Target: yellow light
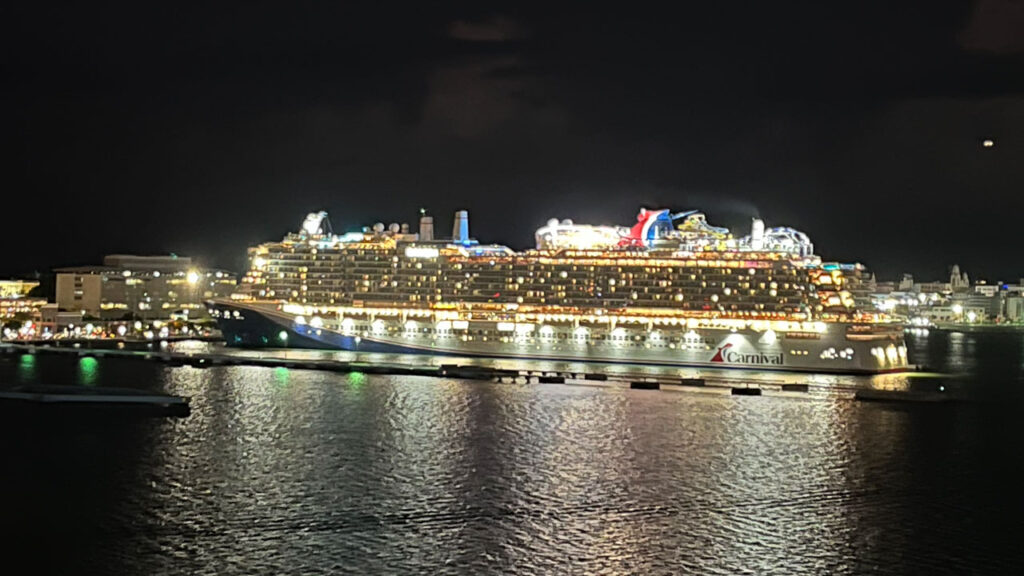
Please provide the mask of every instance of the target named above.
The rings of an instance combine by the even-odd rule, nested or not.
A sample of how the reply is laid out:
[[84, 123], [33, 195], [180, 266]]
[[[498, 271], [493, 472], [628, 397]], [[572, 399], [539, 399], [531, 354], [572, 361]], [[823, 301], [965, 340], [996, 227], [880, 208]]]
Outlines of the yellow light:
[[186, 279], [189, 284], [195, 284], [199, 282], [200, 276], [198, 272], [194, 270], [190, 270], [187, 274]]
[[885, 350], [885, 354], [887, 358], [890, 362], [895, 362], [898, 357], [898, 351], [894, 345], [890, 344]]

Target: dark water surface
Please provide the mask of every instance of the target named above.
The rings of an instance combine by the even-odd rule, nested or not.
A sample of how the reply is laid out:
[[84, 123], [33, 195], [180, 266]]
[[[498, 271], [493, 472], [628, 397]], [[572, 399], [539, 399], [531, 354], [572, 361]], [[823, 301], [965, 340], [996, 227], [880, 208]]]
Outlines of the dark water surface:
[[896, 405], [855, 402], [841, 395], [755, 397], [565, 385], [524, 385], [241, 367], [195, 369], [120, 359], [14, 355], [0, 359], [0, 387], [32, 382], [146, 387], [191, 396], [194, 414], [184, 419], [3, 418], [1, 527], [5, 572], [21, 559], [32, 562], [31, 570], [7, 573], [211, 574], [442, 573], [955, 574], [1018, 574], [1024, 572], [1024, 479], [1018, 470], [1024, 433], [1024, 337], [1019, 333], [931, 333], [910, 342], [913, 361], [960, 374], [957, 383], [972, 401], [962, 403]]

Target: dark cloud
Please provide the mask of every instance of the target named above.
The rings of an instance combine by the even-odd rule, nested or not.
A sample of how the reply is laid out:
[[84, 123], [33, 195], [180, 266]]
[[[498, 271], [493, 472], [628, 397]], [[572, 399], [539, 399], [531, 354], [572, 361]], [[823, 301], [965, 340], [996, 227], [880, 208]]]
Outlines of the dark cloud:
[[502, 42], [525, 39], [528, 35], [523, 27], [513, 19], [500, 15], [492, 15], [484, 19], [476, 21], [456, 20], [449, 27], [449, 33], [452, 38], [459, 40], [464, 40], [472, 42]]
[[661, 13], [641, 5], [581, 6], [475, 2], [445, 6], [332, 3], [312, 10], [273, 3], [205, 7], [136, 5], [115, 10], [96, 5], [19, 4], [2, 8], [6, 26], [3, 103], [5, 201], [37, 211], [6, 220], [6, 237], [35, 239], [0, 262], [3, 274], [94, 261], [107, 251], [175, 251], [237, 268], [248, 244], [279, 236], [313, 209], [326, 208], [339, 228], [413, 217], [425, 205], [443, 222], [454, 208], [470, 208], [473, 230], [484, 240], [529, 246], [534, 228], [551, 216], [628, 224], [638, 206], [704, 207], [712, 219], [745, 228], [752, 214], [807, 230], [825, 256], [863, 260], [889, 276], [905, 270], [937, 276], [953, 258], [976, 276], [1024, 276], [1009, 247], [1021, 207], [1024, 72], [1020, 58], [1008, 55], [983, 5], [939, 0], [924, 7], [869, 1], [854, 3], [685, 4]]
[[977, 0], [967, 26], [959, 36], [960, 42], [967, 50], [1000, 54], [1024, 54], [1024, 3], [1019, 0]]

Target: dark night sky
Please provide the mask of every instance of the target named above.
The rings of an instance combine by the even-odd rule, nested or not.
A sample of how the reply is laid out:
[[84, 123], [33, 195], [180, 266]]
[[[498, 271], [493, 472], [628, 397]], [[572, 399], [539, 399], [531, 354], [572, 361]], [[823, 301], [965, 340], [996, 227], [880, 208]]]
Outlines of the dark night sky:
[[190, 9], [171, 2], [116, 6], [22, 2], [0, 8], [3, 32], [3, 239], [0, 275], [95, 262], [106, 252], [178, 253], [237, 270], [247, 245], [280, 237], [312, 210], [327, 209], [337, 230], [383, 221], [414, 221], [421, 205], [431, 209], [440, 230], [448, 229], [453, 209], [468, 208], [474, 236], [520, 248], [531, 245], [533, 230], [553, 215], [598, 223], [632, 223], [637, 207], [703, 208], [710, 219], [745, 233], [752, 215], [805, 230], [825, 258], [863, 261], [884, 277], [907, 271], [938, 278], [956, 261], [975, 277], [1024, 278], [1024, 0], [901, 2], [866, 1], [800, 3], [679, 2], [674, 11], [652, 10], [637, 2], [563, 4], [541, 3], [389, 4], [270, 2], [231, 8], [212, 2]]

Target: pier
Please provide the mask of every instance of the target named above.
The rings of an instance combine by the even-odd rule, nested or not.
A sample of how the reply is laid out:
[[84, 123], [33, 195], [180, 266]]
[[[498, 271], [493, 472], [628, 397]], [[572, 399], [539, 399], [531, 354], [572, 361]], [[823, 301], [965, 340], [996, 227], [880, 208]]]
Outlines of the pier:
[[161, 363], [171, 367], [189, 367], [195, 369], [237, 366], [310, 370], [346, 374], [352, 373], [447, 378], [510, 384], [567, 385], [628, 388], [633, 390], [702, 393], [747, 397], [776, 396], [796, 398], [839, 393], [856, 401], [919, 402], [941, 402], [959, 399], [947, 391], [943, 384], [935, 384], [924, 395], [918, 386], [905, 390], [891, 390], [837, 385], [798, 383], [783, 380], [745, 379], [741, 377], [694, 377], [602, 372], [600, 364], [593, 364], [594, 371], [560, 371], [533, 369], [508, 369], [466, 364], [414, 364], [371, 362], [328, 359], [304, 359], [209, 352], [177, 352], [145, 346], [145, 342], [137, 346], [112, 346], [109, 340], [103, 342], [103, 348], [69, 347], [16, 343], [0, 343], [0, 354], [38, 354], [101, 358], [105, 357]]

